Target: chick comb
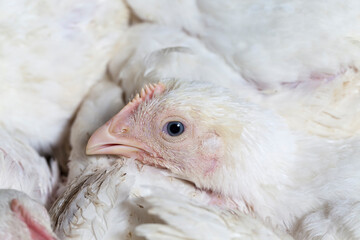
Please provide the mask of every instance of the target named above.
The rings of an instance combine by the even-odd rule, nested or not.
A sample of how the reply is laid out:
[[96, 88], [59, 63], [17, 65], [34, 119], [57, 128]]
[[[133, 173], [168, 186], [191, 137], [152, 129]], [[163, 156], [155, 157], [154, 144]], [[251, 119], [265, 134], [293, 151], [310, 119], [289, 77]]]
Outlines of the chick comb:
[[161, 83], [157, 83], [155, 84], [148, 84], [146, 85], [141, 89], [140, 94], [138, 92], [136, 95], [122, 110], [122, 112], [129, 111], [133, 111], [143, 102], [149, 100], [153, 98], [154, 94], [159, 94], [165, 91], [165, 85]]

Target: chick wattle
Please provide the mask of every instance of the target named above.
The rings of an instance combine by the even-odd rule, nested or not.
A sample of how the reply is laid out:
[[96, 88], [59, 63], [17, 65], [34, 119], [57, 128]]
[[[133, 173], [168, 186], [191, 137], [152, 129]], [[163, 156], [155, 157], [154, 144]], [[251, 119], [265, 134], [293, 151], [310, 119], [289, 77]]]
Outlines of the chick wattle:
[[[113, 154], [131, 157], [149, 165], [165, 168], [181, 178], [193, 182], [198, 188], [210, 190], [224, 198], [233, 200], [236, 206], [245, 212], [256, 214], [273, 225], [291, 233], [301, 232], [300, 236], [311, 236], [320, 230], [313, 224], [319, 221], [318, 216], [327, 222], [324, 227], [329, 227], [332, 221], [338, 222], [342, 218], [344, 226], [351, 228], [359, 226], [358, 221], [351, 221], [357, 214], [347, 215], [337, 215], [339, 208], [350, 209], [359, 201], [360, 178], [358, 171], [360, 164], [358, 160], [360, 145], [359, 138], [335, 141], [295, 132], [289, 128], [285, 120], [274, 112], [233, 94], [227, 90], [206, 82], [167, 80], [152, 87], [145, 87], [145, 90], [102, 127], [96, 131], [90, 139], [87, 148], [87, 154]], [[341, 237], [360, 237], [358, 233], [345, 230], [339, 225], [336, 232], [326, 232], [321, 234]], [[168, 124], [173, 122], [181, 122], [184, 126], [184, 130], [181, 134], [173, 136], [166, 131]], [[328, 211], [334, 215], [321, 214]]]

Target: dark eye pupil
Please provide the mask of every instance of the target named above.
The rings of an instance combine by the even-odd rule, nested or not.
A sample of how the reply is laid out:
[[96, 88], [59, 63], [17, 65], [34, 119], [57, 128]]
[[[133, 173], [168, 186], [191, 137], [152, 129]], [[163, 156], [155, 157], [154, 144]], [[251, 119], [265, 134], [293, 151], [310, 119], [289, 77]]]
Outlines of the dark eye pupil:
[[181, 122], [175, 121], [171, 122], [170, 121], [167, 125], [167, 133], [171, 136], [177, 136], [181, 135], [184, 131], [184, 126]]

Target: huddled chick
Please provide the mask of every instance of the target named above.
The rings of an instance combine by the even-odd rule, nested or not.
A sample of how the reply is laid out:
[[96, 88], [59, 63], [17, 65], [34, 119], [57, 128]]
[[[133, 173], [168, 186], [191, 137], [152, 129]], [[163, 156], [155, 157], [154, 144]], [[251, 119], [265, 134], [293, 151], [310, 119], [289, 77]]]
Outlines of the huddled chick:
[[[337, 227], [340, 236], [356, 238], [360, 236], [356, 230], [360, 222], [352, 221], [358, 214], [347, 215], [346, 212], [328, 215], [321, 215], [325, 208], [330, 212], [342, 204], [346, 208], [357, 205], [360, 179], [357, 173], [360, 166], [358, 159], [360, 140], [356, 138], [336, 141], [296, 132], [290, 129], [284, 119], [274, 112], [233, 94], [227, 90], [207, 82], [185, 81], [173, 79], [145, 86], [140, 93], [117, 114], [93, 134], [87, 145], [87, 154], [115, 154], [135, 159], [145, 164], [167, 169], [181, 178], [192, 182], [200, 189], [211, 191], [225, 199], [230, 199], [235, 202], [238, 208], [247, 213], [254, 213], [274, 226], [293, 233], [307, 230], [311, 236], [324, 228], [330, 228], [331, 221], [339, 221], [343, 223]], [[311, 229], [314, 215], [329, 221], [320, 221], [322, 226]], [[299, 223], [303, 217], [307, 217], [300, 230]], [[325, 231], [324, 235], [331, 233]]]

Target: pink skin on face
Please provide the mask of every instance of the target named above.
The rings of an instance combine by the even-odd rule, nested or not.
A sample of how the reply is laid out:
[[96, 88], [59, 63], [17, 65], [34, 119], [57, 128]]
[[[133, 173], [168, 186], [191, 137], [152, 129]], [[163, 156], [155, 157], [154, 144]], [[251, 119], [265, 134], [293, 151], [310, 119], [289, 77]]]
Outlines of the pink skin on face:
[[[180, 117], [176, 117], [177, 113], [171, 110], [161, 111], [164, 109], [157, 110], [156, 114], [157, 118], [153, 121], [148, 119], [144, 120], [145, 124], [141, 121], [135, 123], [132, 117], [142, 102], [151, 100], [154, 95], [162, 94], [165, 90], [165, 86], [161, 83], [147, 86], [142, 90], [140, 95], [138, 95], [110, 120], [96, 131], [90, 138], [87, 145], [86, 153], [90, 155], [101, 154], [105, 154], [120, 155], [138, 160], [145, 164], [163, 168], [173, 168], [182, 171], [186, 168], [195, 175], [210, 176], [215, 170], [218, 165], [218, 156], [216, 152], [218, 143], [214, 139], [218, 138], [217, 134], [207, 132], [199, 126], [196, 126], [197, 132], [192, 131], [195, 127], [192, 125], [194, 121], [186, 122], [187, 120]], [[187, 132], [181, 142], [165, 134], [162, 126], [167, 122], [175, 119], [187, 124]], [[150, 125], [152, 129], [148, 129]]]
[[[128, 157], [139, 161], [144, 164], [167, 169], [177, 177], [192, 182], [196, 187], [206, 191], [212, 199], [211, 204], [222, 205], [220, 206], [233, 205], [227, 198], [223, 198], [220, 192], [214, 193], [209, 190], [218, 170], [222, 166], [222, 162], [226, 153], [225, 145], [223, 140], [217, 132], [213, 122], [201, 122], [201, 112], [188, 108], [188, 105], [183, 105], [180, 96], [176, 92], [172, 92], [171, 85], [169, 85], [169, 91], [166, 91], [165, 85], [159, 84], [148, 86], [117, 114], [105, 124], [93, 133], [88, 142], [86, 149], [86, 153], [90, 155], [95, 155], [108, 154]], [[173, 121], [183, 123], [184, 131], [179, 135], [173, 136], [168, 131], [167, 124]]]
[[208, 168], [207, 169], [205, 173], [205, 175], [209, 175], [209, 174], [213, 173], [217, 165], [217, 161], [218, 163], [217, 159], [213, 158], [214, 159], [210, 159]]

